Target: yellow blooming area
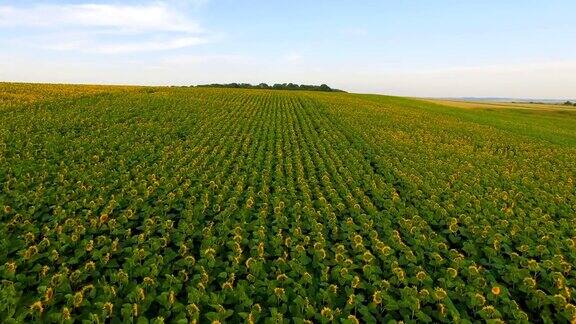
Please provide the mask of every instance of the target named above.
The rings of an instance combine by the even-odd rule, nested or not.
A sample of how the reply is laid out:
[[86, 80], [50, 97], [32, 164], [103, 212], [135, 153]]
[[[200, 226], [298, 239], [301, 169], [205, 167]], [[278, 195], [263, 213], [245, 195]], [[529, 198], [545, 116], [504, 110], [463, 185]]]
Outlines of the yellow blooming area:
[[297, 323], [532, 322], [568, 323], [576, 319], [576, 187], [576, 111], [551, 109], [446, 105], [404, 98], [340, 93], [175, 87], [167, 88], [48, 85], [1, 83], [0, 88], [0, 323], [122, 322], [143, 323], [268, 323], [293, 321]]
[[0, 82], [0, 111], [11, 108], [17, 108], [29, 106], [36, 104], [38, 105], [34, 107], [41, 107], [55, 101], [62, 104], [68, 100], [85, 96], [90, 96], [100, 94], [106, 94], [133, 91], [151, 91], [140, 87], [128, 86], [106, 86], [84, 85], [39, 84], [13, 83], [4, 83]]

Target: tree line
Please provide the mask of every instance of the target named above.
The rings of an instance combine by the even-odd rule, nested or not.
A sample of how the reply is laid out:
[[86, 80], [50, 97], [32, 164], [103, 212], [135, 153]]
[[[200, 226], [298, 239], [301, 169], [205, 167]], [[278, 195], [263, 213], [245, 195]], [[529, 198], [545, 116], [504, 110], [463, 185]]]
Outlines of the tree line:
[[212, 84], [197, 85], [196, 87], [228, 88], [258, 89], [285, 90], [302, 90], [313, 91], [336, 92], [345, 92], [345, 91], [337, 89], [332, 88], [325, 84], [317, 85], [312, 85], [288, 83], [277, 83], [273, 85], [269, 85], [265, 83], [261, 83], [257, 85], [253, 85], [248, 83], [234, 83], [222, 84], [214, 83]]

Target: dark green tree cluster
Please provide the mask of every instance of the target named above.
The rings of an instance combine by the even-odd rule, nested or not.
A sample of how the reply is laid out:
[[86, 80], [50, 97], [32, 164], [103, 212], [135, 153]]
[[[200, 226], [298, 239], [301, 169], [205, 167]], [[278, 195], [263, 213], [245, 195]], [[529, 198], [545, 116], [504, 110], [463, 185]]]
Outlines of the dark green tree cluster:
[[563, 103], [563, 105], [570, 106], [576, 106], [576, 102], [572, 103], [571, 101], [567, 101]]
[[254, 85], [246, 83], [234, 83], [222, 84], [212, 83], [214, 84], [197, 85], [197, 87], [225, 88], [233, 88], [256, 89], [261, 89], [284, 90], [301, 90], [314, 91], [337, 92], [346, 92], [338, 89], [334, 89], [325, 84], [317, 85], [312, 85], [288, 83], [277, 83], [273, 85], [269, 85], [265, 83], [261, 83], [257, 85]]

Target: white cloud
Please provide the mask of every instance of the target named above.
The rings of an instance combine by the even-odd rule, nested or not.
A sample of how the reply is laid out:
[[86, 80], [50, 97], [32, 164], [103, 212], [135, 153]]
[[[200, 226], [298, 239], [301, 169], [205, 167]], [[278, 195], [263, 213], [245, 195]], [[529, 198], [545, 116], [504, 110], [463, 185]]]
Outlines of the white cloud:
[[199, 37], [195, 37], [187, 37], [175, 38], [164, 41], [151, 41], [136, 43], [128, 43], [113, 45], [107, 45], [97, 46], [94, 50], [97, 52], [108, 54], [148, 51], [154, 51], [171, 50], [183, 48], [206, 43], [207, 40]]
[[238, 64], [246, 64], [253, 63], [251, 59], [247, 57], [242, 55], [228, 54], [213, 54], [209, 55], [177, 55], [166, 57], [160, 62], [165, 66], [177, 67], [185, 65], [190, 65], [207, 63], [211, 63], [222, 64], [222, 63], [231, 64], [237, 63]]
[[191, 8], [196, 9], [206, 6], [210, 1], [211, 0], [164, 0], [164, 2], [168, 2], [169, 3]]
[[[208, 42], [209, 38], [199, 24], [185, 15], [177, 7], [171, 6], [166, 2], [155, 2], [143, 5], [97, 4], [93, 3], [87, 4], [35, 5], [27, 7], [5, 6], [0, 6], [0, 28], [31, 28], [36, 30], [34, 37], [20, 37], [18, 42], [55, 50], [80, 51], [88, 51], [105, 54], [113, 54], [151, 51], [172, 50], [202, 44]], [[203, 0], [191, 1], [200, 4]], [[126, 36], [133, 37], [127, 40]]]
[[53, 28], [68, 27], [107, 28], [115, 30], [140, 32], [159, 31], [196, 33], [202, 31], [197, 23], [187, 18], [163, 3], [154, 3], [146, 5], [83, 4], [51, 5], [40, 5], [29, 7], [0, 6], [0, 26], [12, 26]]
[[109, 43], [103, 44], [94, 43], [91, 41], [80, 41], [58, 42], [44, 46], [46, 49], [57, 50], [72, 50], [104, 54], [116, 54], [141, 52], [173, 50], [187, 47], [206, 43], [207, 40], [199, 37], [191, 36], [189, 37], [185, 37], [173, 38], [165, 40], [154, 40], [138, 42]]

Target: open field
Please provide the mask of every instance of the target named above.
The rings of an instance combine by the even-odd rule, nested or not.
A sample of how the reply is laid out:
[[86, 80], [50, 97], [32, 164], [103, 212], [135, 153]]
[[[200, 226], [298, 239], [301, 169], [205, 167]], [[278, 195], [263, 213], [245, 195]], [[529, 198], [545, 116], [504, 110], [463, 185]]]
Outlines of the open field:
[[576, 110], [472, 106], [394, 97], [337, 93], [198, 88], [162, 88], [0, 84], [0, 322], [164, 322], [337, 322], [481, 322], [489, 319], [510, 322], [539, 321], [565, 323], [576, 320]]
[[447, 106], [462, 108], [469, 108], [473, 109], [477, 108], [486, 109], [517, 109], [540, 110], [576, 111], [576, 107], [572, 106], [567, 106], [559, 104], [530, 103], [504, 102], [491, 102], [469, 101], [465, 101], [442, 99], [422, 99], [422, 100]]

